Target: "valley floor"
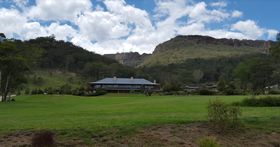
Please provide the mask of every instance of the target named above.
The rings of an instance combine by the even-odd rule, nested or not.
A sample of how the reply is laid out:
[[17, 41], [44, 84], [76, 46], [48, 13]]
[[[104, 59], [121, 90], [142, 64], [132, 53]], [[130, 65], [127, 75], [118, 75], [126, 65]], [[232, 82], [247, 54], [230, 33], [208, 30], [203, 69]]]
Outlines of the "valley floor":
[[56, 133], [56, 139], [60, 145], [71, 145], [82, 146], [86, 145], [105, 146], [121, 146], [125, 145], [132, 146], [196, 146], [197, 140], [207, 136], [214, 136], [223, 146], [229, 146], [234, 143], [237, 146], [268, 146], [279, 145], [280, 135], [280, 107], [242, 107], [242, 120], [246, 125], [248, 131], [225, 135], [217, 134], [205, 124], [207, 117], [207, 105], [210, 100], [220, 99], [228, 103], [239, 101], [249, 96], [154, 96], [148, 97], [141, 95], [113, 94], [99, 97], [84, 97], [47, 95], [29, 96], [17, 96], [15, 102], [7, 103], [0, 103], [0, 146], [25, 145], [29, 145], [33, 133], [39, 130], [49, 130]]

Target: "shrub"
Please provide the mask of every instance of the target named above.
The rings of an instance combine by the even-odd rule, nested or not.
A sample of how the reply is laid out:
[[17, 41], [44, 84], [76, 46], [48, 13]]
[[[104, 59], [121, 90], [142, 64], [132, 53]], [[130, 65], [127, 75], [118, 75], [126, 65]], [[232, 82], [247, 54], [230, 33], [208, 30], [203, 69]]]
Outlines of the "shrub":
[[[94, 91], [92, 96], [98, 96], [107, 94], [107, 91], [106, 91], [102, 89], [96, 89], [95, 92]], [[90, 94], [89, 96], [91, 96]]]
[[208, 116], [209, 122], [216, 128], [221, 130], [218, 130], [224, 132], [228, 130], [235, 129], [239, 128], [241, 125], [240, 118], [239, 118], [241, 115], [241, 111], [239, 107], [238, 106], [234, 106], [228, 105], [223, 102], [219, 100], [214, 100], [216, 101], [210, 101], [208, 105]]
[[257, 98], [248, 98], [243, 100], [243, 101], [236, 103], [235, 104], [235, 105], [246, 106], [262, 107], [280, 107], [280, 97], [273, 97], [267, 96], [269, 97]]
[[51, 87], [49, 87], [44, 90], [47, 94], [51, 94], [50, 95], [55, 93], [55, 90]]
[[33, 89], [31, 92], [32, 95], [43, 94], [44, 94], [44, 91], [40, 89]]
[[202, 89], [198, 91], [198, 94], [201, 95], [214, 95], [217, 93], [206, 89]]
[[278, 90], [271, 90], [267, 93], [272, 95], [276, 95], [280, 94], [280, 91]]
[[44, 79], [41, 77], [34, 76], [33, 79], [33, 81], [32, 81], [34, 85], [38, 86], [42, 86], [44, 83]]
[[163, 91], [165, 92], [180, 91], [181, 89], [180, 85], [178, 83], [168, 82], [164, 84], [163, 87]]
[[54, 136], [53, 138], [54, 134], [52, 132], [48, 131], [42, 131], [35, 133], [32, 138], [32, 146], [35, 147], [51, 147], [55, 145]]
[[79, 88], [72, 90], [72, 94], [78, 96], [97, 96], [104, 95], [108, 92], [102, 89], [94, 89], [96, 90], [87, 89], [83, 87], [82, 87], [80, 88]]
[[201, 147], [220, 147], [220, 145], [216, 139], [217, 138], [211, 137], [207, 137], [200, 139], [198, 142], [198, 146]]
[[72, 92], [72, 86], [68, 84], [66, 84], [60, 87], [60, 93], [63, 94], [71, 94]]
[[26, 88], [24, 93], [25, 95], [29, 95], [30, 93], [30, 89], [28, 88]]

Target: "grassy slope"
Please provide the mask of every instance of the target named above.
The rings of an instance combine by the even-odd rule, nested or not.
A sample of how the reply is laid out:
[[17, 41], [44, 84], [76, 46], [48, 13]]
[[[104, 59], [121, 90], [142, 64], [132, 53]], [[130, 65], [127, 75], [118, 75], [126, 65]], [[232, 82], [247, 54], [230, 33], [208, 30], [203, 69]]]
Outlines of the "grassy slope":
[[[12, 103], [0, 103], [0, 134], [21, 130], [48, 129], [55, 130], [65, 135], [85, 137], [91, 133], [101, 131], [112, 130], [112, 128], [118, 128], [118, 130], [128, 130], [150, 125], [169, 123], [183, 123], [197, 121], [202, 121], [206, 120], [207, 112], [206, 107], [209, 100], [218, 98], [228, 103], [240, 100], [247, 96], [156, 96], [148, 97], [140, 95], [107, 95], [100, 97], [85, 97], [63, 96], [20, 96], [16, 98], [16, 102]], [[280, 131], [280, 115], [280, 108], [243, 108], [243, 120], [244, 120], [255, 127], [278, 130]]]
[[[29, 76], [28, 83], [26, 86], [27, 87], [30, 89], [36, 89], [38, 88], [43, 89], [51, 87], [54, 88], [58, 88], [66, 84], [71, 84], [71, 86], [76, 87], [80, 87], [78, 86], [84, 85], [85, 82], [82, 79], [82, 78], [73, 73], [57, 71], [52, 70], [48, 71], [44, 70], [39, 70], [41, 71], [36, 71], [31, 75]], [[42, 85], [36, 85], [32, 82], [35, 75], [37, 77], [42, 77], [43, 81]]]
[[249, 54], [261, 53], [262, 49], [258, 48], [248, 47], [240, 47], [234, 48], [233, 46], [219, 45], [202, 45], [192, 44], [184, 46], [184, 43], [182, 46], [179, 42], [178, 44], [167, 45], [166, 48], [155, 53], [145, 60], [140, 66], [164, 65], [165, 65], [173, 63], [181, 63], [188, 59], [202, 58], [205, 59], [213, 58], [226, 57], [231, 57], [244, 55]]

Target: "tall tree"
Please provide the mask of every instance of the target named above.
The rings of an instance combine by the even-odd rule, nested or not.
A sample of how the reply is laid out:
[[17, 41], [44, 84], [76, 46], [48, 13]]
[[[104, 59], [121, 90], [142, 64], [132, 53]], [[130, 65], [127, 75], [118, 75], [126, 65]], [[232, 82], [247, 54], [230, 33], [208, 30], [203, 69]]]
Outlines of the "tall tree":
[[199, 83], [203, 77], [204, 75], [203, 71], [199, 69], [200, 70], [194, 70], [193, 73], [193, 77], [196, 83]]
[[272, 77], [273, 73], [273, 69], [274, 70], [271, 64], [271, 61], [266, 59], [251, 59], [242, 63], [237, 66], [234, 72], [236, 77], [241, 80], [242, 84], [246, 86], [243, 86], [250, 90], [253, 94], [264, 93], [266, 86], [270, 86], [274, 81]]
[[23, 80], [25, 73], [30, 69], [32, 64], [40, 54], [40, 49], [37, 49], [31, 46], [28, 46], [24, 44], [20, 41], [7, 41], [0, 43], [0, 64], [1, 82], [0, 87], [1, 85], [1, 94], [2, 98], [1, 101], [9, 101], [8, 97], [7, 97], [11, 90], [15, 90], [16, 89], [18, 85], [20, 85]]

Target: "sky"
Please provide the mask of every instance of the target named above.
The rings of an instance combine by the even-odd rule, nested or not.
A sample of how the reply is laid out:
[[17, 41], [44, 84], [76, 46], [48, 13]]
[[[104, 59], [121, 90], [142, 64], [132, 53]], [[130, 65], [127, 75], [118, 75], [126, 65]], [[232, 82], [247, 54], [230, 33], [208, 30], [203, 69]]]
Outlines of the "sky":
[[260, 39], [265, 40], [274, 40], [277, 33], [280, 28], [279, 18], [277, 18], [277, 14], [280, 4], [280, 0], [178, 0], [0, 0], [0, 32], [2, 32], [9, 38], [14, 38], [24, 40], [32, 39], [38, 37], [49, 36], [54, 35], [57, 40], [69, 41], [90, 51], [101, 54], [105, 54], [121, 52], [129, 52], [152, 53], [156, 46], [178, 35], [205, 35], [217, 38], [249, 39], [256, 40]]

